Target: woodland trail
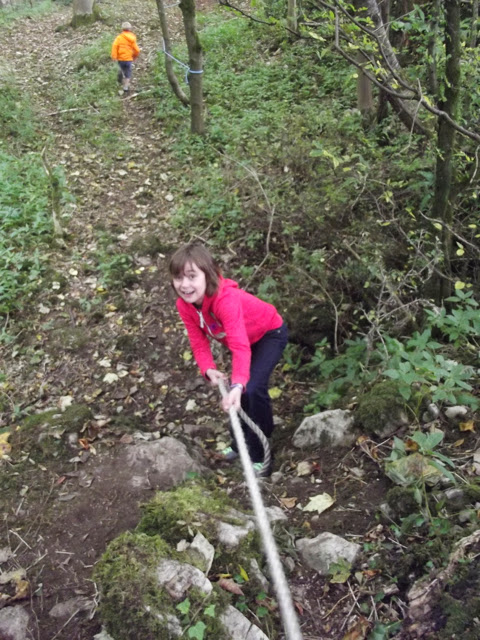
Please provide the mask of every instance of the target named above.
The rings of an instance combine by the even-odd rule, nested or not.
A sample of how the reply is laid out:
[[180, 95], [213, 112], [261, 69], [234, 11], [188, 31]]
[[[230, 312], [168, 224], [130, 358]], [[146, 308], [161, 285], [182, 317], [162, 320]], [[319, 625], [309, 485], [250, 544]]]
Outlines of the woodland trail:
[[[205, 386], [190, 358], [186, 356], [187, 342], [176, 312], [163, 256], [180, 241], [169, 219], [189, 168], [173, 162], [168, 153], [173, 140], [163, 131], [155, 98], [148, 92], [153, 64], [159, 47], [159, 28], [154, 4], [140, 0], [116, 3], [100, 3], [116, 14], [115, 27], [102, 22], [76, 30], [55, 30], [69, 21], [71, 8], [62, 8], [50, 15], [18, 21], [3, 33], [3, 43], [12, 77], [32, 95], [32, 108], [45, 125], [37, 131], [51, 166], [62, 165], [73, 201], [65, 204], [66, 247], [52, 247], [49, 258], [53, 273], [19, 318], [7, 321], [5, 327], [16, 337], [13, 346], [1, 344], [0, 353], [9, 377], [9, 396], [12, 407], [29, 414], [55, 413], [70, 403], [90, 411], [86, 429], [77, 434], [73, 423], [58, 432], [59, 441], [70, 437], [66, 455], [45, 457], [40, 440], [24, 441], [23, 471], [12, 473], [8, 489], [1, 494], [4, 517], [2, 534], [8, 546], [16, 549], [15, 566], [26, 568], [32, 591], [29, 610], [35, 621], [34, 640], [91, 640], [101, 627], [97, 616], [90, 617], [88, 608], [64, 620], [48, 615], [55, 605], [80, 597], [96, 604], [96, 591], [91, 579], [92, 567], [112, 538], [138, 522], [138, 508], [118, 477], [103, 495], [91, 482], [86, 462], [98, 453], [132, 443], [132, 434], [146, 432], [176, 435], [188, 421], [204, 431], [201, 440], [207, 463], [215, 461], [215, 448], [226, 435], [226, 417], [219, 412], [217, 392]], [[134, 71], [133, 92], [140, 95], [125, 99], [110, 97], [121, 105], [115, 121], [101, 121], [101, 96], [89, 96], [85, 109], [93, 117], [90, 137], [76, 123], [77, 110], [69, 110], [68, 95], [85, 91], [86, 72], [78, 68], [78, 55], [100, 38], [114, 38], [123, 19], [132, 22], [143, 52]], [[329, 455], [325, 461], [312, 451], [323, 482], [322, 489], [336, 494], [343, 507], [332, 513], [330, 521], [308, 523], [300, 511], [289, 513], [292, 526], [315, 533], [316, 528], [360, 537], [368, 529], [383, 488], [373, 464], [374, 485], [364, 492], [365, 483], [349, 475], [347, 458], [356, 453]], [[276, 430], [277, 468], [283, 468], [286, 480], [269, 490], [268, 501], [280, 505], [280, 496], [294, 496], [300, 501], [318, 492], [318, 485], [295, 475], [296, 461], [306, 455], [292, 451], [290, 436], [302, 417], [310, 385], [295, 383], [288, 374], [276, 372], [284, 392], [274, 405], [282, 420]], [[345, 606], [335, 607], [344, 594], [336, 591], [319, 603], [320, 584], [316, 573], [300, 572], [290, 579], [304, 610], [303, 624], [310, 638], [338, 638], [345, 618]], [[134, 256], [132, 279], [112, 288], [102, 282], [102, 265], [124, 252]], [[245, 501], [240, 476], [220, 473], [219, 483]], [[180, 35], [179, 9], [170, 9], [172, 39]], [[144, 247], [153, 241], [161, 256], [132, 249], [136, 241]], [[112, 144], [96, 144], [95, 136], [111, 136]], [[116, 83], [116, 66], [108, 60], [112, 84]], [[336, 613], [324, 623], [319, 621], [331, 610]]]

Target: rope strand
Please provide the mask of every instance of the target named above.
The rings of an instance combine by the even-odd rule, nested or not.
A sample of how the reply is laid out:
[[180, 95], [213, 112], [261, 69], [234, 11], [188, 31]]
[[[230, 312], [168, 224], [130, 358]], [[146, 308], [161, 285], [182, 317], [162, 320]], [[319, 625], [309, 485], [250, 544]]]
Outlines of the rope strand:
[[[229, 413], [233, 431], [238, 447], [247, 486], [249, 490], [252, 504], [270, 569], [271, 575], [278, 601], [283, 624], [287, 640], [303, 640], [300, 628], [290, 592], [283, 569], [262, 498], [249, 454], [237, 411], [231, 406]], [[218, 387], [223, 398], [227, 395], [227, 390], [221, 380]], [[260, 429], [255, 424], [256, 429]], [[267, 440], [267, 448], [269, 449]]]

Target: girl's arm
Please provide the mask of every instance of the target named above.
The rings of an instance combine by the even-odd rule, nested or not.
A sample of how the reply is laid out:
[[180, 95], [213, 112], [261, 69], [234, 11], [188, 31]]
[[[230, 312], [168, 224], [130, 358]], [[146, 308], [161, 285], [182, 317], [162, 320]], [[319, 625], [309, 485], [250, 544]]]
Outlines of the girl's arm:
[[232, 383], [240, 383], [245, 388], [250, 376], [251, 351], [250, 342], [247, 333], [240, 297], [234, 294], [237, 292], [230, 292], [227, 296], [218, 298], [214, 310], [215, 315], [221, 323], [226, 334], [225, 342], [232, 354], [232, 372], [231, 379]]

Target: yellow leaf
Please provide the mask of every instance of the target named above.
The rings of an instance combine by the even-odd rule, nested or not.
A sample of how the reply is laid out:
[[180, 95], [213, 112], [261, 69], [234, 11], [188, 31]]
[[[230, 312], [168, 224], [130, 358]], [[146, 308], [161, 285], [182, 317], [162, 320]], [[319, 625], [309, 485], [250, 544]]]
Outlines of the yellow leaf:
[[464, 442], [464, 438], [457, 440], [453, 445], [454, 447], [458, 447], [461, 446]]
[[8, 442], [8, 440], [10, 436], [10, 432], [3, 432], [5, 433], [0, 433], [0, 459], [4, 458], [4, 457], [8, 456], [11, 450], [11, 446]]
[[188, 350], [187, 350], [183, 352], [182, 356], [185, 361], [190, 361], [192, 358], [192, 353]]
[[455, 288], [455, 290], [460, 290], [464, 289], [466, 285], [464, 282], [460, 281], [456, 281], [454, 286]]
[[330, 507], [334, 502], [333, 498], [327, 493], [323, 493], [312, 497], [307, 505], [303, 509], [303, 511], [316, 511], [319, 513], [321, 513]]
[[247, 573], [244, 568], [240, 565], [239, 566], [239, 573], [241, 576], [245, 581], [249, 581], [249, 577]]
[[459, 424], [459, 427], [460, 431], [464, 432], [466, 431], [470, 431], [474, 432], [475, 430], [474, 425], [474, 421], [472, 420], [468, 420], [470, 421], [464, 422]]
[[281, 389], [277, 387], [272, 387], [274, 388], [269, 389], [269, 395], [271, 399], [276, 399], [282, 395], [282, 391]]

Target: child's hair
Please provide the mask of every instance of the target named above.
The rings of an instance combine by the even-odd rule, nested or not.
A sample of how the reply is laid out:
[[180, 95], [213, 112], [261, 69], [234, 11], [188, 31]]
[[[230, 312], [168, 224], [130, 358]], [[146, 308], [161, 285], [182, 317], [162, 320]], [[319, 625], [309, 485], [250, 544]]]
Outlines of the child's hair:
[[186, 263], [194, 263], [199, 269], [205, 273], [206, 279], [206, 295], [211, 296], [218, 290], [219, 282], [221, 275], [221, 270], [206, 247], [199, 243], [192, 243], [180, 247], [172, 256], [169, 263], [169, 270], [172, 278], [176, 278], [182, 275], [185, 269]]

